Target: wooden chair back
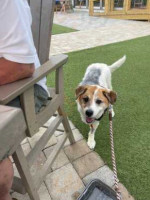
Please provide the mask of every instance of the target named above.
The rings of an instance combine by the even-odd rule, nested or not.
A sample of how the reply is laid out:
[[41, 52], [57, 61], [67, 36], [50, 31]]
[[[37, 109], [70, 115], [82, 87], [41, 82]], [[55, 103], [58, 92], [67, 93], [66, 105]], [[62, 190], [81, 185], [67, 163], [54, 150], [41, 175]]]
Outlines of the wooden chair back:
[[52, 0], [28, 0], [31, 9], [32, 17], [32, 29], [33, 37], [35, 45], [41, 64], [45, 63], [49, 58], [49, 54], [51, 38], [51, 34], [53, 21], [54, 11], [54, 1]]
[[[52, 0], [28, 0], [30, 7], [32, 15], [32, 31], [34, 42], [37, 52], [39, 58], [42, 65], [43, 64], [49, 60], [50, 46], [52, 28], [54, 12], [54, 1]], [[34, 88], [32, 87], [29, 89], [21, 95], [21, 102], [24, 112], [27, 124], [27, 135], [30, 137], [34, 135], [38, 130], [41, 125], [44, 125], [41, 123], [46, 122], [47, 115], [46, 112], [47, 111], [48, 114], [48, 111], [53, 110], [49, 107], [53, 106], [53, 108], [56, 108], [51, 101], [51, 104], [45, 108], [45, 111], [42, 112], [38, 115], [35, 114], [34, 99]], [[54, 98], [53, 102], [56, 99]], [[57, 102], [56, 100], [56, 104], [55, 104], [56, 106]]]

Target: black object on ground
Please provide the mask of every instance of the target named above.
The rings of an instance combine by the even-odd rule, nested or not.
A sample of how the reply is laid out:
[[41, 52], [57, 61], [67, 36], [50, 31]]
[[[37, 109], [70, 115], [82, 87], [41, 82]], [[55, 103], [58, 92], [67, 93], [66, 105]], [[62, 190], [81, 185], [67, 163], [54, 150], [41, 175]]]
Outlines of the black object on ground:
[[98, 179], [95, 179], [91, 181], [86, 187], [84, 191], [80, 196], [78, 199], [79, 200], [117, 200], [116, 196], [116, 192], [111, 188]]

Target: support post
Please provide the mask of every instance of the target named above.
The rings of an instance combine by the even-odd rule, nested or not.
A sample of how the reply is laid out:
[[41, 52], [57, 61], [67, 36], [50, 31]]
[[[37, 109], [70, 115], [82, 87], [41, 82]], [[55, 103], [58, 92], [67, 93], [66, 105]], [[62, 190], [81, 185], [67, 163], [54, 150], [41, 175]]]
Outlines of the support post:
[[108, 14], [110, 10], [110, 5], [109, 7], [110, 3], [109, 0], [105, 0], [105, 15], [107, 15]]
[[94, 1], [93, 0], [89, 0], [89, 16], [93, 16], [94, 12]]

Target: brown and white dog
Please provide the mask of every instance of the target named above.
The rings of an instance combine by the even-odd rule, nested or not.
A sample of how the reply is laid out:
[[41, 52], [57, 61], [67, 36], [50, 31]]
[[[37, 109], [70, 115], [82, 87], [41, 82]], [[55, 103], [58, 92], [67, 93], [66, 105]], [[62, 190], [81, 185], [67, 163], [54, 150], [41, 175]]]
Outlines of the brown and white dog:
[[[106, 65], [108, 64], [103, 64], [99, 63], [91, 64], [87, 69], [83, 79], [76, 90], [76, 99], [78, 110], [81, 116], [82, 121], [90, 126], [90, 130], [87, 143], [90, 148], [93, 150], [96, 144], [94, 137], [95, 136], [95, 132], [98, 126], [100, 121], [104, 114], [107, 110], [110, 104], [113, 105], [115, 102], [117, 97], [116, 92], [112, 91], [111, 76], [112, 72], [116, 70], [118, 68], [125, 62], [126, 58], [126, 55], [119, 60], [110, 66]], [[112, 107], [112, 112], [113, 118], [115, 114]]]

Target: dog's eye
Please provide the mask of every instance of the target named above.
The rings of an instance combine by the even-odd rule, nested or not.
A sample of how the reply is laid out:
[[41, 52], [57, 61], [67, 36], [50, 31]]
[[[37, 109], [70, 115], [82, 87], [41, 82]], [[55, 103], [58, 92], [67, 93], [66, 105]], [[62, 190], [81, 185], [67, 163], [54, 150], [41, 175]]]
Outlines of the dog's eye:
[[101, 104], [102, 102], [102, 101], [98, 99], [99, 100], [96, 100], [97, 105], [98, 104]]
[[89, 98], [88, 97], [84, 97], [83, 100], [86, 104], [89, 100]]

